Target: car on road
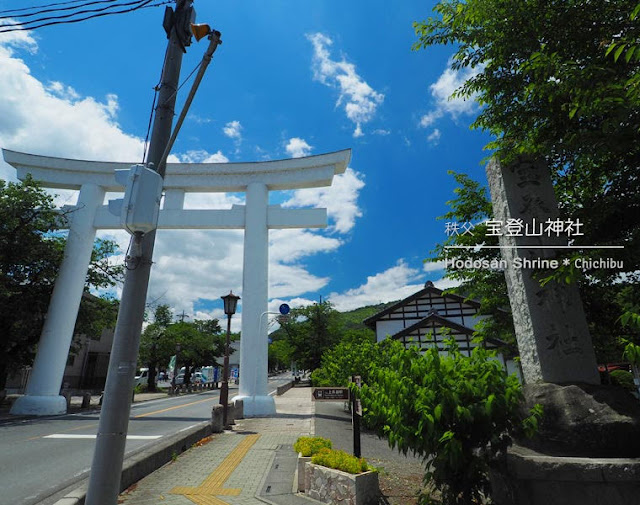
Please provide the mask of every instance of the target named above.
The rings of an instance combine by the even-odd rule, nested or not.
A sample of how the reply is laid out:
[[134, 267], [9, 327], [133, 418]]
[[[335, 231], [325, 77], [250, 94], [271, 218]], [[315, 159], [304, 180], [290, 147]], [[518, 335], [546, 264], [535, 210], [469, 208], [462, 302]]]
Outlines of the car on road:
[[[191, 383], [194, 384], [199, 384], [204, 382], [203, 376], [201, 372], [196, 372], [191, 374]], [[184, 383], [184, 373], [180, 373], [176, 378], [176, 385], [180, 385]]]

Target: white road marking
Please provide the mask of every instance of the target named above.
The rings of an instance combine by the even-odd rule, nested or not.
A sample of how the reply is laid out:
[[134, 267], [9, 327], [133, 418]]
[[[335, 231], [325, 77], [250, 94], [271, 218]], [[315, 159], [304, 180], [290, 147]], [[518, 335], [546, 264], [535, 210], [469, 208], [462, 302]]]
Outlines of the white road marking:
[[[50, 434], [41, 438], [58, 439], [95, 439], [98, 435], [80, 434]], [[162, 437], [161, 435], [155, 436], [133, 435], [127, 435], [127, 440], [151, 440], [158, 439]]]
[[198, 425], [196, 424], [194, 424], [192, 425], [182, 429], [177, 432], [178, 433], [188, 430]]

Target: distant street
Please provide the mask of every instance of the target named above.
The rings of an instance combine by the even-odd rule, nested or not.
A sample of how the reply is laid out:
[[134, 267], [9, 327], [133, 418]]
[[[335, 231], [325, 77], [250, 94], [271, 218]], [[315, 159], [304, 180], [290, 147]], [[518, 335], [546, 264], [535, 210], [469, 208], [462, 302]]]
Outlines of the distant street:
[[[70, 415], [33, 419], [0, 425], [0, 505], [30, 505], [38, 503], [52, 504], [58, 497], [59, 492], [87, 477], [92, 460], [99, 417], [98, 411]], [[127, 456], [154, 443], [161, 438], [178, 432], [210, 419], [212, 406], [219, 401], [219, 390], [138, 403], [132, 406], [126, 448]], [[285, 380], [290, 378], [290, 373], [269, 380], [268, 386], [270, 394]], [[231, 386], [230, 396], [236, 395], [237, 390]]]

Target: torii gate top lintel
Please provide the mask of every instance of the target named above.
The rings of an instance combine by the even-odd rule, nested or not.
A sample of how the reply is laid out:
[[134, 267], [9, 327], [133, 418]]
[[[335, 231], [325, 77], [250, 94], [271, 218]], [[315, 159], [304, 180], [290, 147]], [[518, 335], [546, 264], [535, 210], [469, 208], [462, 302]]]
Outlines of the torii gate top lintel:
[[[165, 189], [178, 189], [188, 192], [238, 192], [245, 191], [248, 184], [258, 180], [266, 185], [269, 190], [285, 190], [329, 186], [334, 175], [344, 173], [351, 158], [351, 148], [339, 151], [312, 156], [259, 162], [221, 163], [168, 163], [164, 184]], [[119, 192], [124, 189], [115, 181], [114, 170], [127, 168], [136, 163], [92, 161], [43, 156], [3, 149], [3, 155], [6, 162], [16, 168], [19, 179], [23, 179], [28, 172], [47, 187], [62, 189], [79, 189], [83, 184], [90, 183], [100, 186], [107, 191]]]

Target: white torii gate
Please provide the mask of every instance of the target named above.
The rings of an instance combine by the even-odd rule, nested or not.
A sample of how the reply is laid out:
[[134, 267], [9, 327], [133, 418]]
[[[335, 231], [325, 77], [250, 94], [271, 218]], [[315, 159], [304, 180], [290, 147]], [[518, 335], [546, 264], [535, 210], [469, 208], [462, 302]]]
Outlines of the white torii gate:
[[[327, 209], [288, 209], [268, 205], [268, 191], [330, 186], [334, 176], [345, 171], [350, 159], [351, 149], [321, 155], [273, 161], [242, 163], [168, 163], [164, 184], [165, 198], [158, 222], [158, 229], [244, 229], [244, 245], [240, 365], [241, 375], [239, 395], [234, 398], [243, 400], [245, 415], [251, 417], [275, 414], [275, 402], [267, 393], [267, 355], [268, 349], [266, 325], [260, 325], [261, 315], [267, 311], [268, 295], [268, 230], [287, 228], [318, 228], [327, 226]], [[125, 189], [115, 181], [114, 169], [129, 169], [132, 163], [85, 161], [34, 155], [2, 149], [5, 161], [17, 169], [18, 178], [22, 180], [29, 173], [46, 188], [80, 190], [77, 203], [71, 217], [64, 257], [54, 288], [32, 372], [24, 395], [15, 402], [11, 414], [48, 415], [66, 413], [66, 401], [59, 393], [97, 229], [120, 229], [119, 218], [111, 214], [104, 202], [105, 192], [121, 192]], [[246, 192], [246, 206], [235, 205], [229, 210], [184, 210], [185, 192]]]

